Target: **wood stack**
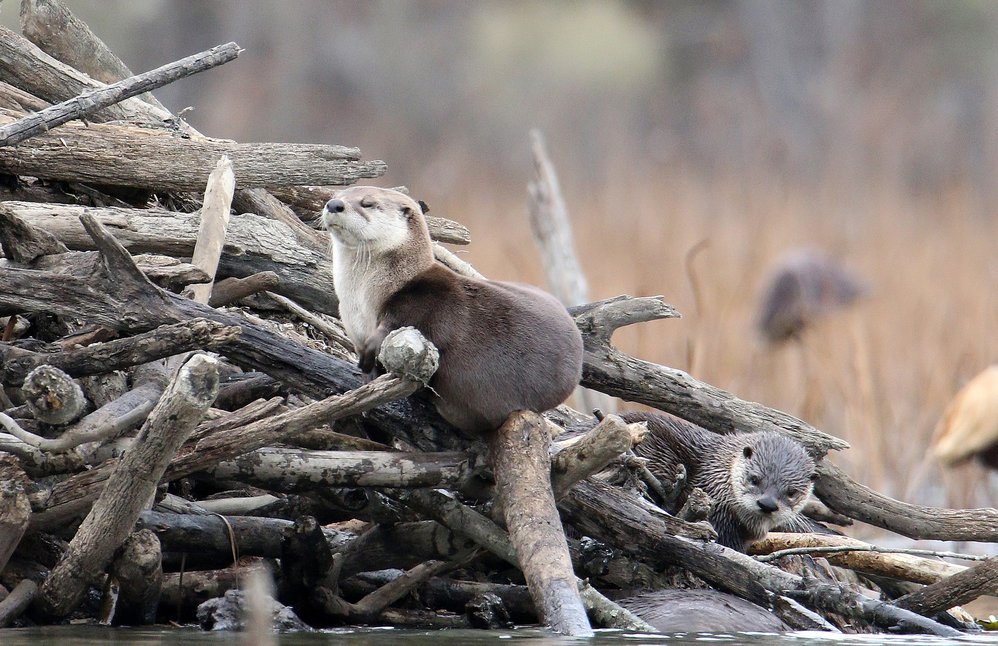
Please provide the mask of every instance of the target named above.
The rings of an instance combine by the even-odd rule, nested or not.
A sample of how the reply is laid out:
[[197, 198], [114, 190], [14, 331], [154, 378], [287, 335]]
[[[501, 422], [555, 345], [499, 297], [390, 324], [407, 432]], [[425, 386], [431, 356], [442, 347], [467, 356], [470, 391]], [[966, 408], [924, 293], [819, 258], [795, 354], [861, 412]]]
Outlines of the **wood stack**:
[[[638, 487], [611, 484], [612, 476], [635, 483], [642, 466], [626, 456], [643, 431], [610, 414], [599, 422], [564, 406], [542, 415], [515, 414], [491, 441], [460, 436], [416, 393], [432, 374], [434, 349], [407, 332], [387, 344], [386, 375], [364, 384], [339, 324], [324, 235], [309, 225], [336, 187], [383, 174], [385, 163], [361, 161], [359, 150], [342, 146], [234, 143], [202, 136], [142, 92], [234, 58], [240, 49], [232, 43], [116, 84], [129, 73], [98, 39], [55, 0], [23, 0], [22, 28], [32, 41], [0, 29], [0, 193], [0, 317], [5, 317], [0, 364], [0, 622], [58, 622], [76, 616], [114, 624], [193, 619], [197, 604], [238, 588], [262, 569], [273, 575], [277, 597], [312, 627], [361, 622], [397, 625], [492, 626], [539, 621], [567, 634], [588, 635], [592, 624], [640, 630], [650, 627], [607, 598], [680, 583], [717, 587], [773, 610], [792, 628], [917, 631], [948, 635], [969, 627], [943, 611], [994, 589], [994, 560], [966, 569], [918, 558], [856, 552], [869, 546], [841, 545], [827, 562], [788, 554], [768, 563], [714, 544], [709, 526], [672, 518], [642, 496]], [[662, 299], [621, 297], [574, 308], [586, 347], [583, 387], [674, 413], [715, 431], [775, 430], [800, 440], [817, 460], [847, 445], [791, 416], [738, 398], [676, 370], [630, 357], [609, 344], [617, 327], [677, 315]], [[924, 509], [873, 493], [822, 459], [816, 491], [830, 518], [859, 520], [914, 538], [994, 542], [998, 537], [998, 511]], [[438, 242], [467, 244], [468, 231], [454, 222], [431, 217], [431, 233]], [[816, 537], [774, 536], [760, 547], [815, 549]], [[459, 271], [472, 271], [440, 246], [437, 257]], [[858, 593], [859, 581], [882, 590], [883, 600]], [[551, 441], [568, 427], [577, 432], [569, 439]]]

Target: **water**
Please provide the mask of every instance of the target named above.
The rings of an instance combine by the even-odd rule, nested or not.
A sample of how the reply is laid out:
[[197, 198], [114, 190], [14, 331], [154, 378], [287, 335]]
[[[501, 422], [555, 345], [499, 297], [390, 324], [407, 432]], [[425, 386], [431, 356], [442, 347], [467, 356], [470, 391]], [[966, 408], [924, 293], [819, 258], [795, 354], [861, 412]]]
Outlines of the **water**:
[[[843, 635], [820, 632], [766, 633], [697, 633], [666, 635], [651, 635], [599, 630], [596, 637], [590, 640], [561, 638], [537, 629], [494, 631], [460, 630], [440, 630], [434, 631], [367, 628], [349, 628], [313, 633], [294, 633], [275, 636], [274, 646], [313, 646], [321, 644], [344, 644], [348, 646], [383, 646], [387, 644], [403, 644], [409, 646], [461, 646], [523, 644], [527, 646], [566, 646], [570, 644], [592, 644], [596, 646], [651, 646], [659, 644], [671, 646], [707, 646], [729, 644], [780, 646], [869, 646], [882, 644], [901, 646], [953, 646], [971, 644], [998, 646], [998, 633], [979, 633], [953, 639], [916, 635]], [[112, 644], [126, 646], [179, 646], [239, 644], [249, 646], [267, 646], [267, 641], [246, 639], [245, 635], [233, 633], [213, 633], [184, 628], [149, 628], [137, 629], [90, 626], [56, 626], [50, 627], [0, 630], [0, 646], [83, 646]]]

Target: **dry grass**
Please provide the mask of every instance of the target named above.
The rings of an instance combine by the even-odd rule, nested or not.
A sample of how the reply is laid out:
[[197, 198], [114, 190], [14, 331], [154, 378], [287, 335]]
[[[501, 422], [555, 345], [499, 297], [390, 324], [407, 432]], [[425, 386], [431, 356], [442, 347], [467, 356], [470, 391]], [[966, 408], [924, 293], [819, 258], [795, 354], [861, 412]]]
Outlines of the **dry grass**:
[[[957, 194], [930, 203], [914, 203], [895, 191], [854, 198], [851, 212], [843, 211], [832, 187], [807, 194], [745, 181], [631, 180], [577, 194], [566, 186], [566, 197], [576, 225], [576, 240], [594, 299], [620, 294], [663, 295], [685, 315], [683, 319], [645, 324], [623, 330], [614, 339], [619, 347], [637, 356], [681, 369], [742, 397], [785, 410], [850, 442], [854, 448], [833, 458], [858, 479], [887, 494], [924, 504], [991, 506], [987, 483], [975, 466], [947, 473], [925, 457], [935, 423], [952, 395], [971, 377], [998, 358], [998, 219], [973, 217]], [[769, 267], [782, 253], [798, 246], [824, 250], [870, 282], [870, 295], [850, 311], [830, 316], [807, 333], [803, 342], [769, 350], [753, 329], [762, 282]], [[526, 221], [523, 189], [504, 190], [483, 181], [472, 190], [451, 193], [433, 208], [470, 225], [474, 241], [465, 257], [489, 276], [544, 283]], [[702, 241], [707, 241], [691, 261], [701, 291], [699, 312], [684, 264], [688, 253]]]

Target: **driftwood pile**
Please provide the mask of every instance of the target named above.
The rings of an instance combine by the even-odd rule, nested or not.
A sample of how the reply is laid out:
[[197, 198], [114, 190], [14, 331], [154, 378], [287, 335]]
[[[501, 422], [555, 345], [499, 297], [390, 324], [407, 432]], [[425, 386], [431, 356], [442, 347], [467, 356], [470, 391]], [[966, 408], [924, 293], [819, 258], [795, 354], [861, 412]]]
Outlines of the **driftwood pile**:
[[[886, 554], [844, 538], [775, 534], [755, 547], [761, 552], [799, 548], [766, 561], [716, 545], [709, 525], [670, 517], [642, 496], [638, 485], [648, 470], [627, 454], [643, 430], [610, 414], [598, 421], [564, 406], [543, 415], [517, 413], [489, 440], [461, 437], [418, 392], [434, 372], [434, 349], [409, 330], [388, 341], [381, 359], [389, 374], [364, 384], [337, 319], [325, 235], [309, 226], [335, 187], [384, 173], [384, 162], [363, 162], [357, 149], [327, 145], [241, 144], [202, 136], [142, 92], [234, 58], [240, 50], [232, 43], [135, 78], [84, 25], [53, 0], [23, 0], [22, 36], [0, 27], [0, 245], [0, 325], [0, 626], [81, 617], [117, 624], [194, 620], [198, 605], [270, 573], [274, 596], [314, 627], [350, 623], [486, 627], [538, 621], [567, 634], [588, 635], [591, 625], [646, 630], [649, 626], [607, 598], [680, 584], [723, 589], [776, 612], [791, 628], [951, 634], [974, 627], [946, 609], [996, 590], [996, 560], [965, 568], [921, 557]], [[799, 439], [820, 463], [816, 492], [828, 520], [860, 520], [916, 539], [998, 541], [998, 511], [930, 509], [895, 501], [859, 485], [822, 457], [847, 445], [789, 415], [735, 397], [673, 369], [628, 356], [610, 345], [611, 334], [622, 326], [676, 315], [662, 299], [620, 297], [572, 309], [586, 345], [583, 387], [668, 411], [717, 432], [773, 430]], [[454, 222], [431, 217], [431, 233], [438, 242], [466, 244], [469, 232]], [[438, 246], [438, 258], [458, 271], [475, 271]]]

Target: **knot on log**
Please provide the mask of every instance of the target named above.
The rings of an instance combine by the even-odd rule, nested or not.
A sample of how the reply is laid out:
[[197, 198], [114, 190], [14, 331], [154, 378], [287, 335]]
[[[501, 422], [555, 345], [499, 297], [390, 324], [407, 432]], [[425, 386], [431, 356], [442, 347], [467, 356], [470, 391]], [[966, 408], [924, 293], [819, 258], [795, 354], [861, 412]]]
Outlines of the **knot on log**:
[[380, 363], [391, 373], [422, 384], [426, 385], [435, 373], [439, 365], [439, 350], [416, 329], [412, 327], [403, 327], [389, 333], [385, 338], [381, 346], [378, 356]]
[[81, 388], [71, 377], [61, 370], [47, 364], [39, 366], [30, 372], [25, 379], [22, 391], [26, 398], [26, 402], [36, 419], [52, 425], [66, 424], [78, 418], [86, 405], [86, 400]]

